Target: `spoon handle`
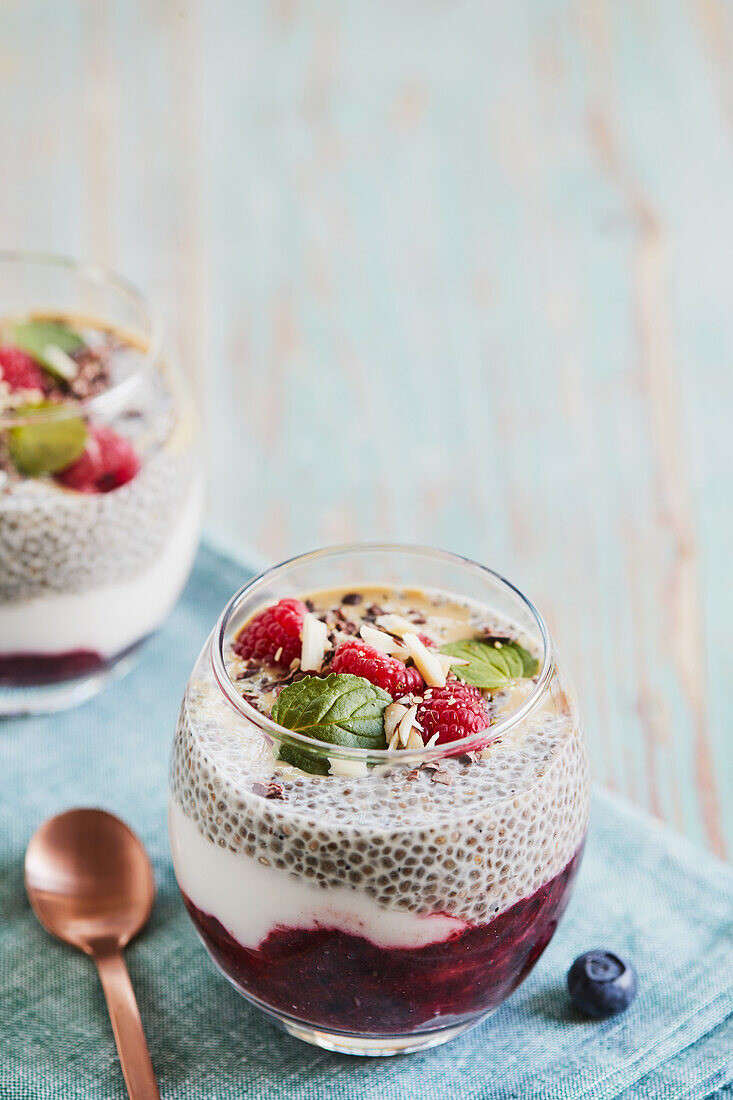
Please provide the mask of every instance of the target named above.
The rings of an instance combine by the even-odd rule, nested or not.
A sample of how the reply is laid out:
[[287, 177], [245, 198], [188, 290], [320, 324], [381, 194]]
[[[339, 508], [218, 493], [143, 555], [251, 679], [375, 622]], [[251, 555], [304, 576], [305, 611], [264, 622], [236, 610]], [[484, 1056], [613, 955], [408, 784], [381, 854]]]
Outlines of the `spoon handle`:
[[104, 992], [122, 1069], [130, 1100], [160, 1100], [160, 1095], [148, 1049], [134, 992], [122, 952], [116, 944], [95, 950], [94, 957]]

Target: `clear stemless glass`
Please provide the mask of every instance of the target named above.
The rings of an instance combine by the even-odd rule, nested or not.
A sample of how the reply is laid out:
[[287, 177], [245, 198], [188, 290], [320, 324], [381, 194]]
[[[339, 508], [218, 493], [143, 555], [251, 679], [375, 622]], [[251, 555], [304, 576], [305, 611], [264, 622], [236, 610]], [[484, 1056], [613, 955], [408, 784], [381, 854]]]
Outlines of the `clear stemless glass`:
[[0, 715], [53, 711], [83, 701], [129, 668], [138, 645], [157, 629], [171, 610], [189, 574], [199, 536], [203, 487], [193, 403], [177, 369], [162, 352], [161, 328], [143, 297], [126, 281], [98, 267], [51, 256], [0, 252]]
[[[326, 549], [288, 561], [247, 584], [228, 604], [195, 665], [180, 711], [171, 766], [169, 821], [174, 866], [184, 901], [199, 935], [217, 967], [242, 994], [292, 1034], [329, 1050], [383, 1056], [443, 1043], [486, 1017], [519, 985], [545, 949], [566, 906], [583, 849], [589, 809], [589, 784], [585, 745], [574, 697], [540, 614], [519, 591], [492, 571], [452, 554], [418, 547], [366, 545]], [[278, 760], [282, 748], [318, 751], [318, 742], [282, 728], [248, 702], [227, 670], [232, 641], [255, 612], [279, 599], [342, 586], [346, 591], [364, 585], [445, 594], [487, 609], [532, 642], [539, 669], [511, 714], [492, 723], [489, 748], [478, 734], [431, 749], [370, 750], [327, 746], [331, 775], [311, 774]]]

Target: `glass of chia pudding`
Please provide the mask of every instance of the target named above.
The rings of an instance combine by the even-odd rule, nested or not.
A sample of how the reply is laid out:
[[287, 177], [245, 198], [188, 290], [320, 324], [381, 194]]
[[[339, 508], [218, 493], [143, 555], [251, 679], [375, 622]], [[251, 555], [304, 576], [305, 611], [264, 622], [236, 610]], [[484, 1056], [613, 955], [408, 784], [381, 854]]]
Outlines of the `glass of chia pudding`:
[[187, 579], [199, 537], [202, 479], [192, 403], [173, 365], [162, 356], [160, 330], [143, 297], [126, 282], [100, 268], [33, 254], [0, 253], [0, 715], [56, 710], [89, 697], [130, 665], [134, 650], [167, 616]]
[[197, 661], [181, 706], [171, 766], [169, 821], [174, 867], [187, 910], [214, 963], [240, 992], [292, 1034], [328, 1049], [357, 1054], [385, 1055], [421, 1049], [451, 1039], [492, 1012], [526, 977], [552, 937], [569, 897], [583, 847], [590, 803], [586, 750], [574, 697], [540, 614], [518, 590], [487, 568], [447, 553], [421, 548], [367, 545], [324, 550], [291, 560], [252, 581], [231, 599]]

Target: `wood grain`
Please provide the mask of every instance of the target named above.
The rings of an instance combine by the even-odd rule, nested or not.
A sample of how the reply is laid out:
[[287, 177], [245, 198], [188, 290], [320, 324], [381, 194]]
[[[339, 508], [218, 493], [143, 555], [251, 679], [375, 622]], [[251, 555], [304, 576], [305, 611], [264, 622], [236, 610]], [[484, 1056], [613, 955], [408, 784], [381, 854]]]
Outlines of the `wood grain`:
[[4, 241], [89, 255], [124, 270], [156, 301], [201, 396], [210, 479], [209, 530], [259, 563], [333, 540], [389, 538], [440, 544], [488, 562], [526, 588], [546, 612], [579, 685], [596, 775], [719, 854], [733, 851], [732, 602], [730, 576], [733, 371], [733, 10], [721, 0], [648, 0], [640, 4], [413, 0], [364, 4], [164, 0], [6, 0], [0, 7], [0, 136], [11, 167], [0, 174], [0, 225]]

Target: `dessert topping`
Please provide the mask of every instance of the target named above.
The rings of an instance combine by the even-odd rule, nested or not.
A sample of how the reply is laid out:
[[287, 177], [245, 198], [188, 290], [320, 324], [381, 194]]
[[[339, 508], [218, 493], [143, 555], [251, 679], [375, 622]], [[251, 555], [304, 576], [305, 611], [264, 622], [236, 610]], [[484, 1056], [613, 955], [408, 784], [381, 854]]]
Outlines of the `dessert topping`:
[[387, 614], [381, 614], [376, 617], [376, 624], [384, 630], [399, 637], [403, 636], [406, 633], [414, 633], [415, 625], [402, 616], [392, 613]]
[[451, 681], [443, 687], [428, 688], [417, 710], [417, 719], [424, 732], [430, 737], [437, 736], [437, 743], [442, 744], [464, 738], [482, 731], [489, 725], [489, 714], [485, 700], [480, 691], [470, 685], [457, 681]]
[[[401, 743], [403, 747], [408, 747], [412, 738], [413, 733], [417, 733], [421, 732], [420, 727], [417, 722], [417, 704], [413, 704], [406, 712], [400, 721], [397, 727], [397, 732]], [[422, 747], [422, 738], [420, 738], [420, 745], [416, 747]]]
[[408, 707], [400, 702], [396, 701], [391, 703], [385, 708], [384, 715], [384, 730], [387, 741], [391, 742], [403, 717], [408, 713]]
[[362, 593], [355, 592], [351, 592], [344, 595], [341, 600], [341, 603], [347, 605], [357, 605], [361, 603], [363, 599]]
[[51, 344], [44, 347], [44, 363], [49, 371], [66, 382], [74, 382], [79, 372], [79, 364], [65, 351], [60, 347]]
[[234, 652], [244, 659], [253, 659], [289, 668], [293, 659], [301, 657], [301, 635], [307, 607], [299, 600], [292, 598], [284, 598], [274, 605], [265, 609], [253, 618], [241, 631], [234, 645]]
[[[140, 469], [140, 461], [130, 441], [108, 427], [96, 426], [90, 428], [82, 454], [58, 473], [57, 480], [66, 487], [82, 493], [106, 493], [122, 486], [133, 479]], [[50, 423], [43, 426], [44, 432], [54, 425]]]
[[[360, 676], [332, 673], [325, 678], [309, 676], [285, 687], [277, 697], [272, 710], [272, 719], [285, 728], [325, 743], [365, 749], [381, 749], [386, 748], [383, 719], [385, 709], [392, 701], [387, 692]], [[311, 773], [328, 774], [328, 761], [311, 748], [281, 745], [279, 758]]]
[[283, 796], [284, 787], [279, 783], [272, 781], [266, 783], [257, 781], [252, 786], [252, 792], [265, 798], [270, 799], [281, 799]]
[[330, 774], [348, 778], [362, 778], [368, 774], [368, 768], [366, 762], [346, 760], [336, 757], [329, 757], [328, 760]]
[[40, 402], [34, 405], [21, 408], [18, 412], [28, 416], [30, 422], [11, 428], [8, 432], [8, 449], [11, 460], [18, 471], [26, 476], [33, 477], [60, 472], [76, 461], [84, 452], [88, 436], [84, 421], [78, 417], [66, 417], [56, 420], [41, 420], [37, 423], [31, 422], [34, 412], [40, 413], [55, 406], [53, 402]]
[[5, 383], [11, 392], [26, 391], [38, 391], [43, 392], [46, 382], [42, 371], [33, 358], [21, 349], [8, 345], [0, 346], [0, 380]]
[[409, 658], [409, 652], [395, 640], [395, 638], [385, 632], [365, 623], [361, 627], [359, 632], [362, 638], [367, 644], [380, 651], [396, 657], [404, 662]]
[[487, 690], [493, 690], [506, 687], [511, 681], [522, 678], [531, 678], [537, 673], [539, 662], [525, 649], [515, 641], [463, 639], [441, 646], [441, 654], [461, 658], [466, 664], [456, 665], [455, 673], [459, 678], [476, 687]]
[[429, 650], [417, 634], [410, 632], [405, 632], [402, 637], [405, 646], [410, 654], [428, 686], [433, 687], [443, 687], [446, 682], [446, 673], [437, 655]]
[[53, 375], [64, 381], [72, 381], [79, 368], [70, 354], [85, 347], [82, 337], [62, 321], [31, 320], [26, 322], [15, 323], [12, 328], [13, 342]]
[[[372, 749], [419, 750], [477, 737], [470, 753], [456, 749], [465, 764], [479, 762], [493, 739], [490, 732], [490, 691], [503, 689], [513, 680], [532, 677], [539, 666], [535, 658], [513, 639], [477, 632], [471, 637], [440, 646], [441, 619], [432, 624], [433, 636], [417, 632], [419, 623], [431, 629], [431, 621], [414, 608], [397, 615], [376, 604], [368, 604], [364, 595], [354, 592], [340, 597], [324, 610], [319, 599], [285, 599], [261, 612], [242, 628], [233, 646], [234, 653], [250, 663], [246, 673], [233, 674], [235, 680], [245, 676], [270, 697], [251, 692], [253, 704], [282, 726], [322, 743]], [[282, 745], [279, 758], [313, 773], [355, 776], [364, 774], [365, 763], [329, 758], [325, 752], [298, 745]], [[252, 668], [257, 664], [280, 666], [277, 671]], [[344, 607], [365, 605], [347, 616]]]
[[320, 672], [322, 667], [325, 654], [329, 644], [327, 624], [309, 612], [304, 615], [302, 631], [302, 643], [300, 659], [300, 668], [304, 671]]
[[331, 664], [331, 670], [335, 673], [347, 673], [364, 678], [378, 687], [389, 693], [392, 698], [411, 692], [422, 693], [423, 681], [417, 668], [406, 665], [401, 661], [380, 651], [367, 643], [356, 639], [349, 639], [338, 645]]
[[385, 734], [388, 738], [388, 749], [393, 750], [398, 748], [421, 749], [425, 746], [421, 735], [421, 729], [417, 721], [417, 703], [408, 707], [401, 703], [393, 703], [392, 707], [399, 708], [393, 714], [388, 722], [385, 710]]

